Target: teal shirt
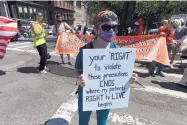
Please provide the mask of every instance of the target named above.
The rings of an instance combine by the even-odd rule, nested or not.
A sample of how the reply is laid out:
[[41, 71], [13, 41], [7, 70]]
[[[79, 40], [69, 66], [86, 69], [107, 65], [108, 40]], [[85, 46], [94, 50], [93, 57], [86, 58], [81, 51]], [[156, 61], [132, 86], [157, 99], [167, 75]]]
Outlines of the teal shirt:
[[[81, 72], [79, 73], [83, 73], [83, 49], [95, 49], [93, 47], [93, 43], [92, 42], [80, 48], [79, 52], [76, 59], [75, 68]], [[109, 48], [116, 48], [116, 45], [115, 44], [111, 42]]]

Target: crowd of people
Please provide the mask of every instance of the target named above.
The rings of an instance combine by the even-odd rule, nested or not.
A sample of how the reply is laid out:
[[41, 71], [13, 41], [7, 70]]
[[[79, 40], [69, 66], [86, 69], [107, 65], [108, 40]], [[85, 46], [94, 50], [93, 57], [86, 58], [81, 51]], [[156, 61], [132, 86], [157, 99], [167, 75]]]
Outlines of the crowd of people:
[[[82, 74], [83, 74], [83, 60], [82, 53], [83, 53], [82, 49], [87, 48], [94, 49], [101, 48], [105, 48], [107, 49], [116, 47], [113, 42], [111, 42], [113, 37], [116, 36], [117, 25], [118, 23], [118, 18], [117, 16], [114, 12], [106, 10], [108, 11], [103, 11], [98, 14], [95, 19], [94, 32], [96, 36], [95, 40], [89, 44], [88, 44], [81, 48], [76, 60], [75, 66], [76, 70], [76, 73], [78, 77], [77, 83], [79, 83], [79, 87], [77, 92], [78, 94], [78, 105], [79, 121], [79, 125], [88, 125], [91, 113], [91, 111], [83, 111], [83, 88], [85, 85], [85, 80]], [[42, 25], [42, 17], [43, 19], [42, 13], [36, 11], [35, 16], [36, 21], [32, 23], [31, 28], [32, 35], [34, 43], [36, 47], [41, 58], [40, 61], [39, 72], [41, 73], [45, 73], [49, 70], [46, 66], [47, 55], [46, 34]], [[62, 22], [62, 18], [61, 15], [57, 15], [57, 22], [53, 30], [53, 31], [54, 36], [58, 36], [61, 32], [68, 30], [72, 31], [70, 32], [75, 33], [75, 30], [69, 26], [69, 25], [64, 22]], [[100, 125], [106, 125], [106, 123], [110, 110], [111, 109], [106, 109], [104, 110], [98, 110], [97, 113], [97, 124]], [[133, 74], [128, 83], [132, 83], [136, 82], [137, 75]], [[62, 65], [64, 63], [63, 56], [64, 55], [60, 55], [62, 61]], [[68, 62], [71, 66], [70, 58], [70, 55], [68, 55]], [[83, 31], [83, 34], [86, 34], [86, 26]], [[78, 28], [77, 33], [80, 34], [80, 28]]]
[[[48, 34], [46, 30], [45, 29], [46, 26], [44, 22], [43, 24], [43, 17], [42, 13], [38, 12], [37, 12], [34, 14], [35, 20], [31, 25], [31, 33], [35, 47], [36, 47], [41, 58], [40, 61], [40, 65], [38, 71], [43, 74], [46, 74], [49, 70], [46, 65], [46, 60], [50, 58], [50, 56], [48, 52], [47, 51], [46, 38]], [[64, 22], [63, 23], [62, 17], [59, 13], [56, 17], [56, 23], [53, 28], [53, 35], [56, 39], [56, 41], [61, 32], [65, 32], [69, 31], [72, 33], [88, 35], [93, 35], [95, 34], [93, 30], [90, 34], [87, 30], [88, 28], [89, 27], [82, 25], [84, 26], [80, 25], [77, 29], [71, 27], [71, 26]], [[65, 64], [64, 59], [64, 55], [62, 54], [60, 54], [61, 60], [61, 65]], [[72, 64], [70, 60], [70, 56], [71, 55], [67, 54], [68, 62], [69, 65], [73, 65]]]
[[[82, 49], [88, 48], [90, 49], [105, 48], [109, 49], [110, 48], [116, 48], [115, 44], [112, 42], [112, 38], [116, 35], [118, 28], [118, 17], [114, 12], [106, 10], [108, 11], [103, 11], [98, 14], [95, 19], [94, 29], [91, 34], [87, 32], [88, 27], [84, 26], [80, 26], [76, 29], [73, 28], [66, 23], [62, 21], [62, 15], [57, 15], [56, 19], [58, 20], [53, 28], [53, 36], [58, 37], [60, 33], [68, 30], [72, 33], [88, 35], [94, 34], [96, 37], [94, 41], [82, 47], [76, 59], [75, 68], [78, 75], [78, 79], [79, 87], [77, 92], [78, 94], [78, 103], [79, 121], [79, 125], [88, 125], [91, 113], [91, 111], [83, 112], [83, 88], [85, 85], [85, 81], [83, 75], [83, 60], [82, 53], [83, 53]], [[169, 59], [170, 59], [170, 68], [173, 69], [173, 64], [175, 57], [180, 51], [180, 47], [183, 42], [187, 39], [186, 37], [187, 33], [187, 28], [185, 27], [185, 23], [183, 19], [176, 19], [172, 20], [163, 20], [162, 25], [158, 30], [158, 34], [164, 34], [166, 37], [166, 41]], [[38, 71], [44, 74], [50, 70], [46, 67], [46, 63], [49, 55], [47, 51], [46, 38], [47, 34], [42, 23], [43, 16], [41, 12], [36, 12], [34, 16], [35, 20], [31, 25], [31, 32], [33, 39], [35, 45], [37, 49], [40, 56], [40, 65]], [[155, 75], [159, 75], [165, 77], [163, 71], [165, 66], [163, 64], [153, 61], [152, 61], [148, 69], [150, 76], [155, 77]], [[110, 111], [111, 110], [108, 109], [104, 110], [97, 110], [97, 125], [105, 125]], [[136, 35], [143, 35], [143, 20], [139, 19], [135, 24], [137, 25], [136, 31]], [[134, 74], [129, 81], [130, 83], [134, 83], [138, 75]], [[63, 54], [60, 54], [61, 60], [61, 64], [65, 64]], [[68, 60], [68, 65], [72, 65], [69, 54], [67, 54]], [[158, 67], [155, 74], [156, 65]], [[129, 32], [130, 35], [133, 32]]]
[[[177, 54], [180, 52], [180, 48], [181, 44], [185, 41], [187, 33], [187, 27], [186, 29], [184, 19], [175, 19], [173, 20], [163, 20], [162, 22], [162, 26], [158, 29], [158, 33], [165, 33], [166, 37], [166, 42], [167, 46], [168, 54], [170, 60], [170, 64], [169, 68], [172, 69], [173, 69], [173, 63]], [[162, 64], [154, 61], [150, 64], [149, 69], [149, 74], [153, 77], [155, 77], [155, 75], [159, 75], [163, 77], [165, 77], [165, 74], [163, 72], [165, 66]], [[158, 67], [156, 73], [153, 72], [155, 72], [155, 68], [156, 64]]]
[[[165, 33], [166, 37], [166, 41], [169, 59], [170, 59], [170, 64], [169, 68], [173, 69], [173, 63], [175, 59], [175, 57], [180, 51], [180, 46], [182, 43], [186, 38], [187, 32], [187, 28], [185, 27], [185, 23], [184, 19], [175, 19], [173, 20], [164, 20], [161, 22], [162, 26], [158, 29], [158, 34], [163, 33]], [[42, 23], [43, 14], [39, 12], [35, 12], [35, 22], [32, 23], [31, 27], [31, 31], [34, 43], [41, 57], [39, 69], [39, 72], [43, 73], [47, 73], [48, 69], [46, 66], [46, 61], [48, 57], [49, 59], [49, 54], [47, 53], [46, 38], [47, 34], [44, 29]], [[80, 25], [77, 29], [75, 29], [70, 26], [66, 23], [62, 21], [62, 17], [59, 13], [56, 18], [58, 20], [53, 28], [53, 35], [57, 38], [60, 33], [68, 30], [72, 33], [88, 35], [95, 35], [94, 29], [92, 33], [88, 33], [87, 29], [89, 27]], [[150, 76], [155, 77], [155, 75], [159, 75], [163, 77], [165, 77], [164, 73], [163, 72], [165, 66], [162, 64], [153, 61], [150, 65], [148, 70], [150, 75]], [[141, 18], [135, 22], [136, 28], [133, 29], [135, 30], [129, 29], [129, 35], [131, 34], [138, 35], [142, 35], [143, 33], [143, 19]], [[62, 65], [65, 63], [63, 54], [60, 54], [61, 59], [61, 63]], [[68, 60], [68, 65], [72, 65], [69, 54], [67, 54]], [[118, 26], [118, 24], [116, 24], [116, 29], [114, 30], [117, 30]], [[158, 67], [155, 74], [155, 72], [156, 66], [158, 66]]]

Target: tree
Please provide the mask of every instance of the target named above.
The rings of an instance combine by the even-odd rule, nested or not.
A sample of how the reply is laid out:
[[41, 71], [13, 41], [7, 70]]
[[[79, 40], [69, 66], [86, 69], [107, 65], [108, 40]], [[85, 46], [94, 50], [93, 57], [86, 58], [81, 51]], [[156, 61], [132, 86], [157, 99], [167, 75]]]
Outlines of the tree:
[[[137, 2], [133, 1], [129, 2], [130, 1], [86, 1], [85, 4], [87, 8], [87, 10], [92, 19], [94, 19], [93, 17], [99, 12], [105, 10], [109, 10], [113, 11], [118, 15], [119, 19], [119, 35], [122, 35], [123, 33], [123, 29], [125, 29], [129, 23], [130, 22], [132, 21], [132, 14], [134, 13], [135, 7], [135, 3]], [[93, 22], [93, 20], [90, 21]]]
[[[142, 16], [144, 19], [147, 26], [148, 24], [148, 29], [150, 28], [152, 23], [155, 21], [159, 22], [163, 19], [170, 19], [172, 15], [177, 14], [183, 14], [187, 13], [187, 7], [186, 9], [187, 4], [187, 1], [137, 1], [136, 6], [135, 14], [136, 13], [138, 14], [136, 15]], [[157, 18], [156, 20], [156, 17], [159, 17], [159, 19]]]

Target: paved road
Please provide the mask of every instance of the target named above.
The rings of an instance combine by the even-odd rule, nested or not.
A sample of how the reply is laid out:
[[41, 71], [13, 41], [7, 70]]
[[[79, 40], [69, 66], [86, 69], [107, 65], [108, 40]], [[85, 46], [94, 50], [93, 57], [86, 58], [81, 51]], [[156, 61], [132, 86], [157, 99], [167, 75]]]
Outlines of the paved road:
[[[48, 43], [48, 50], [53, 56], [48, 62], [51, 73], [44, 75], [36, 73], [36, 68], [38, 65], [38, 61], [39, 57], [31, 42], [20, 41], [22, 42], [10, 43], [5, 59], [0, 62], [0, 114], [0, 125], [45, 125], [68, 125], [78, 125], [77, 102], [77, 95], [73, 94], [76, 88], [73, 67], [67, 65], [61, 66], [57, 65], [60, 61], [59, 56], [54, 54], [54, 43]], [[139, 77], [138, 79], [141, 84], [145, 86], [145, 88], [139, 85], [132, 85], [131, 90], [129, 106], [128, 108], [112, 110], [108, 120], [108, 125], [186, 125], [187, 121], [186, 117], [187, 115], [187, 88], [177, 85], [182, 76], [182, 70], [179, 70], [180, 64], [176, 63], [176, 69], [172, 70], [167, 69], [165, 70], [167, 77], [163, 78], [158, 76], [154, 78], [147, 76], [146, 63], [140, 64], [141, 63], [136, 63], [134, 72], [138, 73]], [[96, 125], [96, 116], [94, 112], [91, 117], [90, 125]], [[71, 62], [74, 62], [73, 57]]]

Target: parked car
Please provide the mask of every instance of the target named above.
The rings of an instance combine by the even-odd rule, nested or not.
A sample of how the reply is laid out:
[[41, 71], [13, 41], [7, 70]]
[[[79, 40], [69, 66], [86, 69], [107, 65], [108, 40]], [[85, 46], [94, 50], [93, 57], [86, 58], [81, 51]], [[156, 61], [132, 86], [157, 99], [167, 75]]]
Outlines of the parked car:
[[87, 31], [90, 35], [93, 31], [93, 28], [88, 28]]

